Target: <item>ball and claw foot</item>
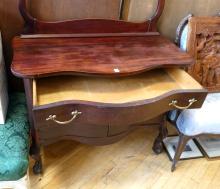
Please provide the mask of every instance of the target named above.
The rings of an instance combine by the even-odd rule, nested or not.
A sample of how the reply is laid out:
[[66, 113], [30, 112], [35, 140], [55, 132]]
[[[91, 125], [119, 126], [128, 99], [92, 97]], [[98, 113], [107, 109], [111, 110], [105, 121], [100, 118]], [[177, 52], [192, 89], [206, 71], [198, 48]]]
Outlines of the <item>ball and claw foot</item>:
[[155, 141], [152, 150], [153, 148], [154, 153], [158, 155], [162, 153], [163, 151], [163, 145], [161, 140], [156, 139]]
[[42, 162], [43, 161], [39, 160], [37, 161], [36, 161], [33, 167], [33, 172], [35, 175], [42, 174], [43, 171]]

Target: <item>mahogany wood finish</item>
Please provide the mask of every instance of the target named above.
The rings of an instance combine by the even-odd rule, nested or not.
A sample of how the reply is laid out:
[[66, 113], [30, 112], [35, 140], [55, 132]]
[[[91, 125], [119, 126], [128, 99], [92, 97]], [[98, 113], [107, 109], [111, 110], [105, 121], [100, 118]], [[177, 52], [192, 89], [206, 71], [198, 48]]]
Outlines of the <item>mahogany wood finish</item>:
[[[99, 103], [91, 103], [82, 101], [80, 102], [70, 101], [57, 103], [41, 106], [36, 106], [33, 108], [35, 117], [38, 122], [38, 129], [47, 129], [51, 130], [54, 128], [62, 127], [66, 133], [66, 135], [70, 133], [69, 128], [72, 128], [75, 135], [87, 137], [96, 136], [97, 138], [99, 134], [95, 135], [96, 129], [98, 132], [102, 129], [105, 134], [103, 135], [107, 136], [107, 131], [111, 133], [118, 134], [122, 132], [125, 132], [124, 127], [126, 128], [131, 125], [140, 125], [158, 116], [163, 114], [168, 111], [173, 109], [173, 107], [168, 105], [172, 102], [173, 98], [174, 99], [178, 100], [180, 105], [184, 105], [188, 104], [188, 99], [195, 98], [199, 101], [190, 108], [200, 108], [206, 96], [206, 92], [201, 90], [189, 91], [185, 91], [177, 92], [174, 91], [156, 98], [151, 99], [138, 102], [119, 104], [120, 105], [115, 105]], [[49, 116], [56, 113], [58, 119], [62, 121], [69, 120], [71, 117], [71, 112], [75, 110], [82, 112], [82, 115], [80, 115], [71, 123], [66, 125], [65, 127], [55, 123], [52, 121], [45, 121]], [[112, 127], [118, 127], [118, 133], [112, 132], [111, 129], [105, 129], [109, 125]], [[79, 131], [85, 127], [85, 129], [81, 132]]]
[[[38, 131], [40, 136], [39, 141], [40, 144], [44, 145], [48, 145], [58, 141], [64, 140], [65, 139], [78, 141], [85, 144], [92, 145], [100, 146], [113, 144], [113, 143], [117, 142], [134, 130], [143, 127], [148, 127], [153, 126], [157, 127], [161, 122], [162, 125], [162, 121], [164, 118], [163, 114], [160, 116], [151, 120], [146, 121], [141, 124], [128, 125], [124, 125], [120, 127], [117, 125], [103, 125], [98, 127], [95, 125], [82, 125], [84, 124], [78, 125], [79, 126], [73, 124], [71, 125], [67, 125], [62, 127], [59, 125], [53, 125], [53, 127], [41, 127]], [[55, 130], [53, 131], [55, 132], [51, 132], [51, 129]], [[123, 130], [121, 129], [124, 128]], [[105, 130], [108, 129], [107, 131]], [[98, 137], [93, 137], [96, 136]]]
[[152, 149], [157, 155], [163, 152], [163, 141], [168, 135], [167, 122], [165, 121], [167, 121], [165, 116], [164, 116], [160, 123], [159, 128], [159, 133], [157, 137], [154, 142]]
[[47, 133], [51, 133], [51, 130], [46, 129], [42, 131], [45, 133], [43, 133], [45, 137], [42, 137], [40, 140], [40, 144], [44, 146], [46, 146], [58, 141], [67, 140], [71, 140], [78, 141], [81, 143], [90, 145], [101, 146], [113, 144], [119, 141], [128, 135], [135, 130], [144, 127], [142, 128], [154, 127], [158, 127], [158, 125], [162, 125], [165, 123], [161, 120], [164, 120], [164, 115], [161, 115], [161, 116], [154, 119], [148, 121], [143, 124], [139, 125], [130, 125], [129, 128], [126, 129], [126, 131], [116, 134], [109, 135], [104, 137], [88, 137], [73, 135], [60, 135], [60, 130], [65, 130], [61, 128], [53, 133], [55, 137], [50, 137], [50, 139], [47, 135]]
[[159, 67], [184, 66], [190, 65], [194, 62], [189, 55], [183, 52], [167, 39], [159, 35], [151, 35], [149, 36], [139, 36], [101, 37], [91, 37], [51, 38], [42, 38], [26, 39], [18, 37], [14, 39], [14, 57], [12, 67], [12, 71], [16, 76], [24, 78], [44, 77], [52, 75], [67, 74], [101, 75], [116, 76], [121, 76], [135, 74]]
[[[40, 153], [40, 146], [49, 144], [64, 139], [76, 140], [86, 144], [101, 145], [110, 144], [117, 141], [139, 126], [158, 125], [163, 129], [165, 117], [165, 112], [176, 108], [172, 107], [173, 100], [178, 100], [178, 106], [185, 106], [189, 104], [189, 100], [195, 98], [195, 102], [190, 108], [200, 108], [207, 94], [203, 88], [183, 71], [178, 69], [169, 71], [159, 70], [142, 76], [137, 74], [159, 67], [183, 67], [193, 63], [192, 58], [181, 51], [169, 41], [157, 33], [156, 24], [163, 11], [165, 0], [159, 0], [157, 10], [151, 19], [143, 23], [133, 23], [122, 21], [99, 19], [91, 19], [54, 22], [46, 22], [35, 19], [26, 11], [25, 0], [19, 0], [19, 9], [25, 21], [25, 35], [14, 39], [14, 59], [11, 69], [15, 75], [24, 79], [33, 141], [31, 151], [36, 160], [34, 168], [35, 173], [42, 173], [42, 165]], [[46, 81], [46, 92], [42, 95], [50, 93], [51, 83], [47, 84], [48, 79], [54, 80], [54, 75], [59, 78], [68, 76], [60, 76], [69, 74], [75, 82], [65, 85], [52, 86], [56, 94], [66, 92], [64, 96], [72, 99], [65, 100], [59, 99], [54, 102], [39, 104], [38, 87], [41, 80]], [[133, 94], [130, 100], [124, 101], [126, 93], [113, 90], [117, 87]], [[96, 76], [114, 76], [112, 81], [103, 82], [101, 77]], [[84, 94], [85, 100], [77, 100], [77, 94], [80, 90]], [[145, 98], [134, 96], [137, 87], [140, 93], [145, 93]], [[158, 152], [162, 141], [156, 140], [154, 150]], [[116, 103], [112, 101], [113, 91], [117, 94]], [[162, 83], [164, 91], [160, 90], [157, 83]], [[86, 100], [86, 98], [94, 95], [96, 99]], [[99, 95], [103, 95], [104, 102], [99, 101]], [[80, 115], [74, 116], [76, 109]], [[79, 77], [87, 77], [86, 81]], [[104, 90], [103, 86], [107, 86], [108, 90]], [[94, 76], [94, 81], [88, 76]], [[91, 86], [96, 89], [91, 91]], [[83, 82], [77, 86], [77, 82]], [[152, 73], [156, 73], [152, 78]], [[115, 78], [117, 76], [125, 76]]]
[[76, 20], [56, 22], [48, 22], [40, 21], [32, 17], [28, 12], [26, 8], [26, 0], [19, 0], [19, 9], [24, 20], [26, 24], [25, 28], [24, 33], [44, 34], [47, 33], [51, 34], [56, 33], [56, 34], [61, 33], [61, 34], [66, 33], [115, 33], [138, 32], [148, 32], [157, 31], [156, 24], [163, 11], [165, 3], [165, 0], [158, 0], [158, 6], [156, 11], [153, 17], [149, 20], [145, 22], [141, 23], [134, 23], [117, 20], [95, 19], [90, 19]]
[[28, 111], [28, 115], [29, 121], [31, 128], [30, 127], [32, 141], [31, 139], [30, 153], [31, 157], [35, 160], [35, 164], [33, 167], [33, 169], [34, 173], [38, 174], [42, 173], [42, 165], [41, 152], [39, 140], [37, 132], [34, 125], [34, 117], [32, 113], [33, 103], [33, 84], [32, 86], [33, 80], [31, 79], [23, 79], [24, 83], [26, 98]]

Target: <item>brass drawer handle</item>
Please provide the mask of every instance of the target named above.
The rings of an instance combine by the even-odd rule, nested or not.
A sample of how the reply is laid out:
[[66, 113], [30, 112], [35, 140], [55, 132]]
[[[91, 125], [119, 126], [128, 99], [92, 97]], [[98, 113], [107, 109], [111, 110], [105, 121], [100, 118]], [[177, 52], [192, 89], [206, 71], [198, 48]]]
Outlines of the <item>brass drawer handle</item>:
[[187, 106], [183, 107], [177, 105], [178, 101], [177, 100], [173, 100], [169, 105], [169, 106], [173, 106], [178, 109], [183, 110], [190, 108], [195, 102], [196, 102], [198, 101], [194, 98], [189, 100], [189, 104]]
[[78, 115], [82, 114], [82, 112], [80, 112], [76, 110], [76, 111], [71, 112], [72, 117], [73, 116], [70, 120], [62, 122], [55, 119], [58, 117], [55, 115], [50, 115], [47, 119], [46, 117], [46, 121], [50, 121], [51, 120], [58, 124], [63, 125], [69, 124], [70, 123], [76, 119]]

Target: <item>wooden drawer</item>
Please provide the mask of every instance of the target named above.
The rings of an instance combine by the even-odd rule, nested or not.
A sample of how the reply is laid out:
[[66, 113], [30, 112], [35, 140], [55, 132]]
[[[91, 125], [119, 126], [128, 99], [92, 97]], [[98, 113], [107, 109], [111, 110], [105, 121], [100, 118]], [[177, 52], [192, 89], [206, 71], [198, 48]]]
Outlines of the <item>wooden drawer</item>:
[[191, 99], [196, 99], [196, 102], [191, 105], [190, 108], [199, 108], [201, 107], [206, 96], [206, 94], [197, 91], [193, 92], [182, 92], [181, 94], [177, 91], [176, 90], [176, 94], [167, 94], [150, 101], [147, 100], [141, 104], [136, 103], [138, 104], [132, 106], [112, 108], [112, 111], [110, 115], [109, 114], [110, 125], [127, 125], [140, 124], [144, 122], [171, 110], [176, 109], [175, 106], [170, 105], [174, 101], [178, 102], [175, 104], [182, 107], [185, 107], [189, 105]]
[[[178, 69], [157, 69], [135, 76], [116, 78], [85, 77], [75, 76], [64, 76], [45, 78], [39, 79], [33, 83], [33, 87], [34, 99], [33, 97], [35, 123], [41, 134], [44, 138], [49, 137], [55, 137], [59, 135], [72, 135], [90, 137], [100, 137], [124, 132], [128, 129], [130, 125], [135, 125], [140, 124], [159, 116], [167, 111], [178, 108], [197, 108], [201, 107], [205, 99], [207, 92], [190, 76], [184, 70]], [[81, 113], [77, 115], [72, 115], [71, 113], [76, 111]]]
[[[48, 125], [52, 125], [57, 122], [58, 126], [61, 121], [60, 125], [66, 125], [65, 123], [71, 122], [69, 124], [73, 123], [74, 124], [83, 124], [102, 125], [107, 122], [106, 121], [106, 109], [101, 107], [97, 107], [90, 105], [82, 104], [75, 102], [61, 102], [59, 103], [37, 107], [34, 107], [34, 111], [35, 117], [38, 121], [38, 124], [42, 124], [46, 121]], [[52, 119], [51, 117], [53, 116], [56, 115], [56, 118]]]
[[[35, 120], [37, 127], [38, 131], [41, 133], [40, 136], [47, 139], [52, 137], [56, 137], [68, 135], [91, 137], [95, 136], [98, 137], [102, 137], [107, 136], [108, 127], [108, 123], [106, 121], [106, 117], [105, 109], [101, 108], [97, 108], [92, 106], [87, 105], [77, 104], [66, 102], [62, 102], [55, 104], [46, 106], [36, 107], [34, 109]], [[55, 114], [57, 118], [52, 118]], [[71, 114], [75, 111], [75, 115]]]
[[66, 136], [70, 137], [73, 136], [81, 137], [96, 138], [106, 137], [107, 135], [107, 130], [108, 126], [107, 125], [97, 126], [99, 125], [85, 124], [69, 124], [62, 126], [57, 124], [49, 125], [49, 126], [45, 123], [44, 122], [45, 125], [42, 124], [41, 127], [37, 128], [37, 130], [39, 134], [39, 139], [42, 140], [54, 139]]
[[164, 115], [162, 115], [153, 119], [142, 122], [139, 122], [135, 124], [110, 124], [109, 126], [109, 130], [108, 135], [109, 137], [114, 136], [125, 133], [128, 131], [135, 129], [139, 127], [154, 126], [159, 126], [162, 122], [164, 118]]

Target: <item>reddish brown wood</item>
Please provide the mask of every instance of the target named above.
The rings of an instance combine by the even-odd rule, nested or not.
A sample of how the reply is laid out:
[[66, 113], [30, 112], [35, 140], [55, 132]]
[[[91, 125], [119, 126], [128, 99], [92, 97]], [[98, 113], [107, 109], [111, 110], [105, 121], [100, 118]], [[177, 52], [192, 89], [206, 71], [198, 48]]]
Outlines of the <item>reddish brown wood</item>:
[[136, 37], [153, 36], [160, 35], [160, 33], [158, 32], [138, 32], [134, 33], [99, 33], [77, 34], [29, 34], [21, 35], [20, 37], [23, 39], [33, 39], [38, 38], [36, 39], [47, 38], [89, 38], [94, 37], [92, 38], [105, 37]]
[[129, 131], [133, 131], [131, 130], [137, 129], [141, 127], [143, 127], [156, 126], [156, 127], [160, 124], [161, 120], [166, 117], [164, 113], [163, 115], [161, 115], [155, 118], [148, 120], [145, 122], [140, 123], [136, 124], [133, 124], [129, 125], [125, 124], [118, 126], [120, 125], [116, 125], [110, 124], [109, 127], [108, 135], [109, 137], [121, 135], [123, 133], [127, 133]]
[[206, 88], [211, 92], [220, 92], [220, 50], [219, 52], [220, 44], [220, 17], [192, 17], [189, 21], [189, 27], [188, 48], [188, 52], [193, 56], [195, 60], [195, 64], [189, 68], [189, 72], [192, 76]]
[[[158, 116], [164, 113], [173, 109], [173, 107], [168, 105], [174, 100], [178, 100], [178, 104], [181, 106], [185, 106], [188, 104], [188, 100], [194, 98], [198, 100], [191, 108], [200, 108], [207, 95], [207, 90], [184, 90], [172, 91], [158, 97], [134, 102], [119, 104], [102, 103], [81, 101], [68, 101], [55, 103], [47, 105], [38, 106], [33, 108], [35, 117], [39, 125], [45, 125], [46, 119], [50, 115], [56, 114], [59, 120], [63, 121], [65, 120], [69, 120], [71, 112], [75, 110], [82, 112], [74, 122], [76, 124], [80, 124], [103, 125], [118, 125], [118, 127], [125, 125], [141, 124]], [[48, 121], [47, 126], [55, 124], [53, 121]]]
[[48, 33], [52, 34], [53, 33], [106, 33], [110, 33], [133, 32], [144, 32], [157, 31], [157, 29], [156, 24], [163, 11], [165, 2], [165, 0], [158, 0], [158, 4], [157, 9], [153, 17], [149, 20], [145, 22], [141, 23], [134, 23], [117, 20], [95, 19], [74, 20], [58, 22], [48, 22], [40, 21], [35, 18], [34, 18], [28, 13], [25, 0], [19, 0], [19, 9], [22, 16], [25, 22], [25, 28], [24, 33], [33, 33], [37, 34]]
[[[96, 138], [107, 137], [108, 129], [108, 125], [101, 125], [83, 124], [76, 124], [74, 123], [62, 126], [54, 123], [52, 124], [47, 124], [45, 121], [43, 125], [41, 122], [41, 126], [39, 129], [38, 127], [39, 137], [40, 135], [39, 139], [47, 139], [51, 138], [56, 139], [62, 136], [73, 136], [90, 137]], [[50, 131], [53, 130], [53, 132]]]
[[[112, 144], [119, 141], [125, 137], [133, 131], [138, 128], [143, 127], [143, 125], [132, 125], [127, 131], [116, 135], [103, 137], [84, 137], [73, 135], [64, 135], [60, 136], [56, 130], [56, 132], [57, 136], [53, 138], [54, 137], [50, 138], [46, 137], [44, 138], [42, 137], [40, 141], [41, 144], [45, 146], [62, 140], [71, 140], [78, 141], [82, 143], [91, 145], [100, 146]], [[154, 127], [159, 125], [160, 123], [160, 119], [162, 118], [158, 118], [158, 121], [155, 123], [154, 124], [146, 122], [144, 126], [147, 128], [152, 126]], [[47, 132], [51, 132], [51, 130], [47, 130]]]
[[[150, 122], [147, 122], [143, 125], [131, 125], [123, 132], [115, 134], [110, 134], [107, 136], [93, 137], [84, 135], [89, 134], [96, 132], [100, 132], [96, 128], [92, 128], [91, 124], [90, 127], [93, 131], [90, 133], [81, 133], [83, 136], [78, 135], [80, 130], [81, 131], [82, 131], [81, 127], [77, 133], [77, 134], [72, 131], [76, 131], [73, 125], [72, 124], [72, 129], [70, 128], [54, 127], [54, 132], [51, 132], [51, 128], [47, 128], [40, 130], [39, 131], [39, 132], [41, 136], [40, 141], [43, 145], [47, 145], [58, 141], [65, 140], [65, 139], [78, 141], [85, 144], [100, 146], [107, 145], [117, 142], [134, 130], [145, 127], [146, 128], [152, 126], [156, 127], [159, 123], [161, 118], [157, 118], [157, 121], [153, 123], [149, 121]], [[107, 134], [107, 133], [108, 132], [104, 133]], [[112, 127], [111, 130], [112, 132]]]
[[155, 153], [155, 154], [159, 154], [163, 152], [163, 140], [167, 137], [168, 133], [167, 124], [167, 119], [165, 115], [161, 121], [159, 128], [159, 133], [157, 137], [154, 142], [152, 149]]
[[158, 0], [158, 3], [156, 11], [150, 20], [150, 23], [148, 29], [149, 33], [151, 31], [157, 31], [157, 23], [159, 19], [163, 12], [165, 5], [165, 0]]
[[[66, 138], [89, 144], [104, 145], [113, 143], [113, 141], [108, 138], [114, 136], [117, 138], [123, 135], [123, 136], [130, 131], [144, 125], [161, 125], [163, 128], [162, 119], [158, 119], [158, 116], [162, 118], [165, 112], [174, 109], [169, 104], [173, 99], [177, 99], [180, 105], [185, 106], [190, 98], [195, 98], [199, 100], [190, 108], [200, 108], [207, 95], [206, 90], [184, 90], [182, 91], [174, 91], [156, 98], [142, 101], [122, 104], [119, 105], [80, 101], [69, 101], [34, 107], [34, 115], [36, 122], [36, 128], [39, 135], [39, 139], [43, 145], [45, 141], [50, 144], [49, 140], [55, 142]], [[46, 122], [46, 119], [51, 115], [56, 114], [59, 121], [65, 121], [70, 119], [70, 113], [75, 110], [82, 112], [73, 122], [63, 125], [58, 124], [51, 120]]]
[[[16, 76], [26, 78], [43, 77], [52, 75], [69, 74], [100, 75], [117, 76], [121, 76], [135, 74], [159, 67], [186, 66], [193, 63], [193, 59], [187, 54], [183, 52], [167, 39], [161, 36], [157, 35], [156, 36], [118, 37], [102, 37], [80, 38], [61, 38], [21, 39], [18, 37], [14, 39], [13, 48], [14, 46], [14, 57], [12, 65], [12, 71]], [[118, 68], [120, 72], [114, 71]]]
[[[163, 10], [165, 0], [159, 0], [158, 7], [154, 17], [148, 21], [139, 24], [113, 20], [93, 19], [69, 21], [48, 23], [36, 20], [26, 11], [25, 0], [20, 0], [19, 8], [26, 24], [26, 33], [39, 35], [18, 37], [14, 39], [14, 60], [12, 66], [12, 70], [15, 75], [24, 79], [32, 127], [34, 131], [35, 135], [33, 136], [36, 143], [34, 147], [37, 159], [35, 173], [42, 172], [42, 167], [39, 148], [40, 144], [45, 145], [64, 139], [70, 139], [79, 141], [86, 144], [103, 145], [110, 144], [119, 140], [131, 131], [141, 125], [163, 125], [164, 116], [166, 111], [173, 109], [169, 104], [174, 99], [178, 100], [178, 105], [183, 106], [187, 105], [189, 99], [194, 98], [198, 100], [191, 108], [197, 108], [201, 106], [207, 94], [205, 90], [186, 90], [172, 91], [152, 99], [148, 99], [140, 101], [120, 104], [101, 103], [81, 101], [74, 101], [74, 96], [72, 101], [59, 102], [42, 106], [33, 106], [32, 78], [44, 77], [53, 75], [72, 74], [97, 75], [108, 76], [119, 76], [135, 74], [158, 67], [177, 66], [184, 66], [193, 63], [192, 58], [187, 54], [182, 52], [173, 44], [168, 40], [158, 34], [152, 35], [156, 30], [156, 24]], [[59, 121], [63, 121], [70, 120], [72, 111], [76, 110], [83, 112], [74, 121], [66, 125], [58, 124], [51, 120], [46, 119], [51, 115], [56, 115]], [[45, 34], [57, 34], [52, 36], [45, 35]]]
[[42, 162], [40, 152], [40, 144], [37, 131], [36, 131], [34, 122], [33, 107], [33, 88], [32, 84], [33, 80], [31, 79], [24, 79], [24, 84], [26, 97], [27, 103], [28, 115], [29, 121], [31, 128], [30, 127], [32, 142], [31, 140], [30, 152], [29, 152], [32, 157], [35, 161], [35, 163], [33, 167], [33, 171], [37, 174], [42, 173]]

